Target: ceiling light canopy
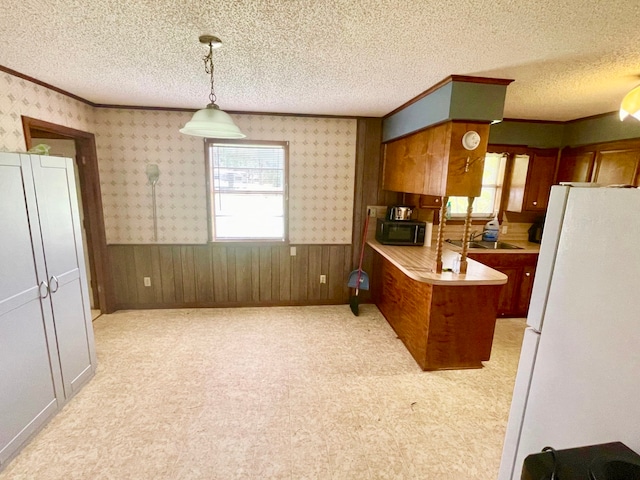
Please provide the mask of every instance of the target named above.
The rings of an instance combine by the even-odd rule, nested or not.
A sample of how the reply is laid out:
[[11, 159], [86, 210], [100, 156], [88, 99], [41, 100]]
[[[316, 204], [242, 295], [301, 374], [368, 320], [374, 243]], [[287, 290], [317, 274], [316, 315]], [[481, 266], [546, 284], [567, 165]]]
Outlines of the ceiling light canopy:
[[640, 121], [640, 86], [633, 88], [629, 93], [626, 94], [621, 103], [620, 110], [620, 120], [623, 120], [629, 116], [632, 116]]
[[201, 137], [214, 138], [239, 139], [246, 137], [235, 124], [230, 116], [219, 108], [216, 102], [216, 96], [214, 92], [214, 67], [212, 57], [213, 49], [220, 47], [222, 43], [220, 39], [214, 36], [208, 35], [203, 35], [198, 38], [200, 42], [209, 46], [209, 53], [204, 57], [205, 69], [206, 73], [210, 74], [210, 91], [209, 98], [210, 102], [205, 108], [195, 112], [191, 120], [179, 131], [184, 134]]

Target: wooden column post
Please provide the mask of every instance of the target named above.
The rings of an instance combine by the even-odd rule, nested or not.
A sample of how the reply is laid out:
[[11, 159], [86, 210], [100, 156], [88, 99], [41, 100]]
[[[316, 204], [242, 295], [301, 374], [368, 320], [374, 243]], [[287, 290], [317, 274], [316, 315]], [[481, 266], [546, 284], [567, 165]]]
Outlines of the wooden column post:
[[440, 215], [438, 232], [436, 250], [436, 273], [442, 273], [442, 252], [444, 237], [444, 232], [446, 224], [446, 210], [448, 201], [448, 197], [444, 196], [446, 197], [442, 197], [442, 202], [440, 208]]
[[469, 236], [471, 225], [471, 217], [473, 208], [473, 204], [475, 197], [468, 197], [468, 202], [467, 213], [465, 219], [464, 233], [463, 236], [462, 255], [460, 263], [460, 273], [465, 274], [467, 270], [467, 258], [468, 248]]

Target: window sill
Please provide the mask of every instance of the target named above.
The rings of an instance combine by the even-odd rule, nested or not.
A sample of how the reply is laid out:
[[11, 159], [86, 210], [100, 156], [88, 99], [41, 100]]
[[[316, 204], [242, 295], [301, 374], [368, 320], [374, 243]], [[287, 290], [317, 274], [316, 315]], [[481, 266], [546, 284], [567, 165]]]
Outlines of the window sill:
[[[491, 217], [475, 218], [472, 219], [471, 224], [474, 225], [483, 225], [489, 221], [493, 220], [496, 217], [492, 216]], [[448, 225], [464, 225], [465, 221], [464, 218], [453, 218], [446, 221], [447, 226]]]
[[286, 240], [281, 240], [267, 239], [263, 240], [257, 239], [234, 239], [226, 240], [218, 239], [216, 240], [209, 240], [208, 243], [221, 245], [228, 246], [236, 246], [234, 245], [243, 246], [288, 246], [290, 241]]

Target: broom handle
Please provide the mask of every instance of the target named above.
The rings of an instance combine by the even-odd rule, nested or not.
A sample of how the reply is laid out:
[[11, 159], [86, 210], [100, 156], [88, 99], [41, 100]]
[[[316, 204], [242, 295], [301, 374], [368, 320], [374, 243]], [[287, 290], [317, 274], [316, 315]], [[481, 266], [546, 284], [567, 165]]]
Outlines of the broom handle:
[[369, 210], [367, 210], [367, 215], [366, 217], [364, 229], [360, 255], [358, 269], [358, 275], [356, 285], [356, 292], [358, 292], [360, 281], [362, 269], [362, 265], [365, 245], [368, 228], [369, 222]]

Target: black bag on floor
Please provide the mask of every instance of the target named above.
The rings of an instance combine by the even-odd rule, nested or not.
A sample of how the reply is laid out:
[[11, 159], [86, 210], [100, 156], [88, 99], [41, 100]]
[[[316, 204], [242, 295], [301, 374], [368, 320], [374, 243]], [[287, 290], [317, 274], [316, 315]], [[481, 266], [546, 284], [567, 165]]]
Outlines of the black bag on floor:
[[640, 456], [620, 442], [609, 443], [562, 450], [556, 450], [550, 447], [545, 447], [541, 453], [528, 455], [524, 460], [521, 480], [640, 480]]

